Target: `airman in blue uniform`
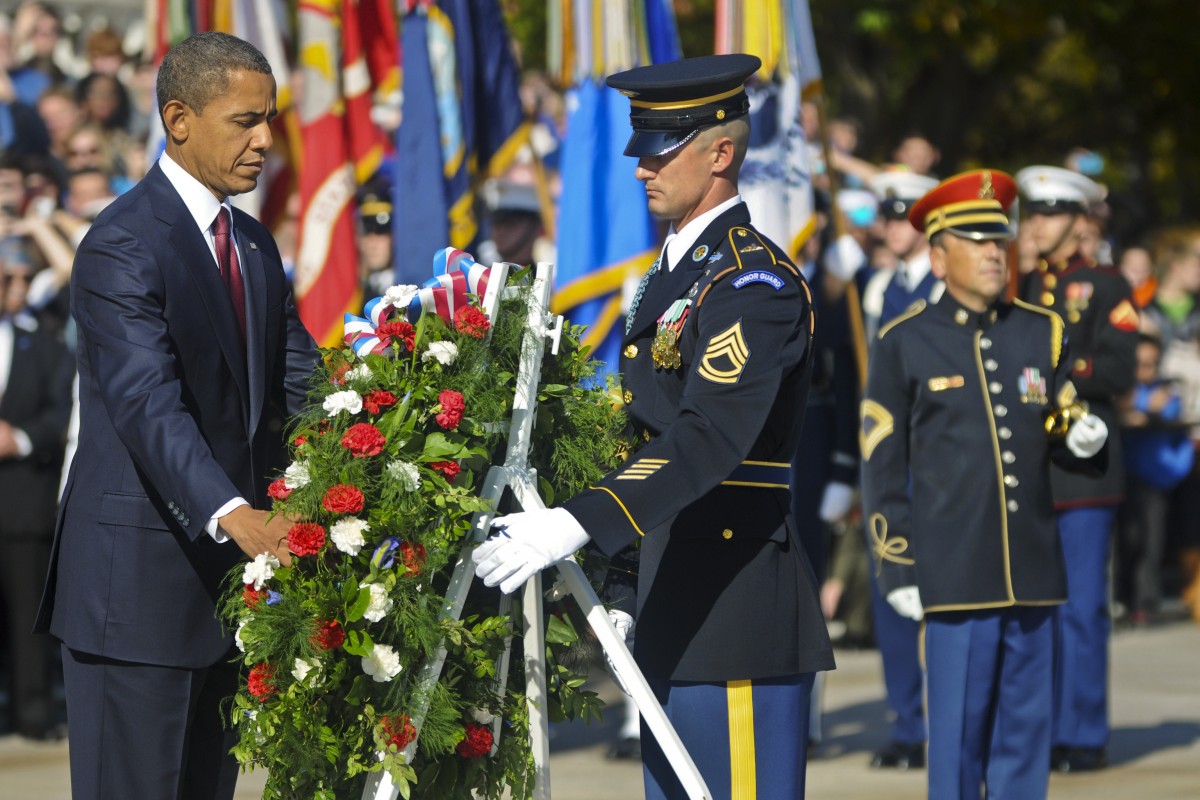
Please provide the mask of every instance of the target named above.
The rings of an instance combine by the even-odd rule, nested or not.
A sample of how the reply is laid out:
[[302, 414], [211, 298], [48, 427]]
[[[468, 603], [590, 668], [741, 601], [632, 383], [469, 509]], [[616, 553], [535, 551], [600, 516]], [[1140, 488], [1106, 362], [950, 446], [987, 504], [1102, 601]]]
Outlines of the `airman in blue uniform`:
[[[755, 229], [737, 190], [737, 175], [749, 138], [745, 82], [761, 65], [756, 57], [728, 54], [644, 67], [611, 76], [607, 82], [630, 97], [633, 132], [625, 152], [639, 160], [635, 175], [645, 184], [650, 212], [673, 225], [660, 258], [638, 287], [626, 326], [621, 363], [627, 412], [644, 444], [623, 466], [561, 508], [510, 515], [499, 521], [502, 532], [476, 550], [477, 575], [512, 592], [532, 574], [592, 540], [608, 555], [641, 540], [635, 657], [716, 798], [803, 798], [809, 693], [814, 673], [834, 666], [814, 578], [791, 513], [790, 463], [799, 439], [811, 374], [814, 317], [808, 286], [785, 252]], [[655, 741], [642, 732], [647, 798], [680, 798], [686, 795]]]
[[1081, 469], [1098, 469], [1105, 456], [1106, 425], [1078, 407], [1062, 320], [1052, 312], [1003, 298], [1007, 286], [1006, 241], [1011, 238], [1006, 212], [1017, 191], [1013, 178], [999, 171], [978, 170], [948, 178], [911, 207], [909, 221], [930, 238], [932, 270], [946, 282], [946, 293], [934, 304], [919, 303], [881, 330], [869, 367], [868, 385], [861, 410], [864, 502], [881, 592], [900, 614], [925, 621], [929, 735], [928, 772], [930, 800], [989, 797], [1029, 800], [1046, 795], [1049, 777], [1052, 608], [1066, 599], [1066, 583], [1051, 499], [1049, 461]]

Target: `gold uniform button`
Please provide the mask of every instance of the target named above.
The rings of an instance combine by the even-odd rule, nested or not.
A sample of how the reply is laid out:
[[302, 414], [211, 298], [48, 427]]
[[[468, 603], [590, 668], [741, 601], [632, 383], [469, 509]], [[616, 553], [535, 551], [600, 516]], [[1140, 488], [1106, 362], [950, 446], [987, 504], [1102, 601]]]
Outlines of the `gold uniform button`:
[[628, 405], [632, 403], [633, 399], [633, 395], [631, 391], [625, 390], [623, 394], [623, 399], [625, 404]]
[[1074, 367], [1075, 371], [1081, 372], [1087, 370], [1088, 366], [1088, 361], [1083, 358], [1079, 358], [1074, 363]]
[[1042, 302], [1045, 306], [1052, 306], [1055, 301], [1055, 295], [1051, 292], [1044, 292], [1041, 298]]
[[733, 531], [730, 529], [726, 529], [722, 531], [722, 537], [727, 540], [732, 539], [733, 535]]
[[1052, 274], [1047, 274], [1043, 280], [1045, 288], [1052, 290], [1056, 288], [1057, 282], [1057, 277]]
[[624, 356], [628, 359], [635, 359], [639, 351], [636, 345], [631, 344], [627, 345], [623, 352]]
[[1068, 312], [1068, 321], [1072, 323], [1078, 323], [1081, 319], [1081, 315], [1079, 311], [1073, 309]]

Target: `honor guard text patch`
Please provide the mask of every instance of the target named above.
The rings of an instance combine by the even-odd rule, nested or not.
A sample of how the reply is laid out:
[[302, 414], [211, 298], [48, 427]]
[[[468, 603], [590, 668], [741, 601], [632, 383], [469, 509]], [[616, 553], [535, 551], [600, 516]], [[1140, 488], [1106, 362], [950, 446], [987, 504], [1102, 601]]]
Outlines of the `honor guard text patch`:
[[760, 270], [754, 270], [739, 276], [732, 281], [732, 285], [735, 290], [740, 289], [747, 285], [754, 283], [766, 283], [773, 287], [776, 291], [780, 290], [784, 285], [784, 281], [780, 278], [772, 273]]
[[750, 352], [742, 333], [740, 320], [726, 330], [713, 336], [710, 340], [701, 359], [697, 373], [705, 379], [718, 384], [731, 384], [737, 382], [748, 360]]

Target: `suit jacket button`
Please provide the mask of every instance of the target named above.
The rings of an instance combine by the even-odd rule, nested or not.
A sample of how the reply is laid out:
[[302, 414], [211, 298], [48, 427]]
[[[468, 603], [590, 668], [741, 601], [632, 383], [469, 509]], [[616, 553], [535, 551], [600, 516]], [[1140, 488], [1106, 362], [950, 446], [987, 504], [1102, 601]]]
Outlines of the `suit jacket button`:
[[173, 501], [169, 501], [168, 506], [168, 508], [172, 511], [176, 509], [176, 506]]
[[628, 405], [632, 403], [633, 399], [633, 395], [630, 390], [626, 389], [623, 394], [623, 399], [625, 404]]
[[627, 359], [634, 359], [638, 354], [638, 347], [634, 344], [630, 344], [625, 347], [623, 354]]
[[722, 532], [722, 537], [727, 540], [732, 539], [733, 535], [733, 531], [730, 529], [724, 529]]

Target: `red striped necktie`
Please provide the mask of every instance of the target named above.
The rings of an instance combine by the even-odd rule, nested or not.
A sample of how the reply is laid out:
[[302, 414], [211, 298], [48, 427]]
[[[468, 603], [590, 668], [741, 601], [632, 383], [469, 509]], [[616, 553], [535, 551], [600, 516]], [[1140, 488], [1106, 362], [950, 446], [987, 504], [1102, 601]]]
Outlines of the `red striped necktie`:
[[246, 327], [245, 296], [243, 280], [236, 248], [232, 241], [230, 214], [228, 209], [222, 206], [212, 227], [215, 247], [220, 273], [230, 297], [243, 341], [245, 341]]

